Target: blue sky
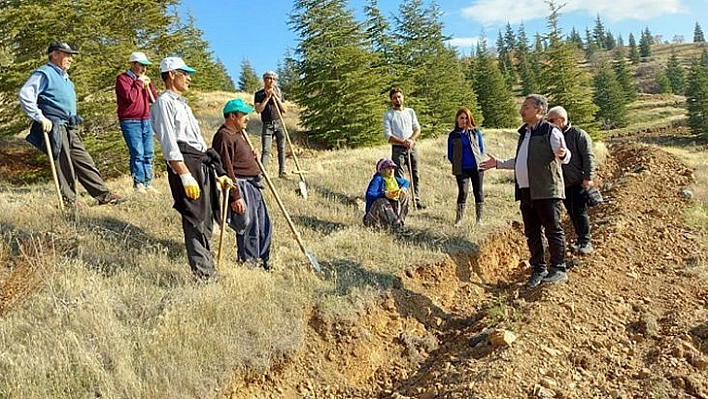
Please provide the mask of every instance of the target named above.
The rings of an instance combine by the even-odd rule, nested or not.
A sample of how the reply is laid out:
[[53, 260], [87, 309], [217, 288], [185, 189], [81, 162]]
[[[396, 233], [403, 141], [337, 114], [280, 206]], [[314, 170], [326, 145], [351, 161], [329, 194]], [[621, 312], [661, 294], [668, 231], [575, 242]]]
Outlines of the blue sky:
[[[281, 0], [274, 1], [220, 0], [182, 0], [181, 11], [185, 17], [187, 11], [191, 12], [215, 56], [223, 62], [233, 79], [237, 82], [242, 60], [246, 57], [259, 75], [268, 70], [277, 68], [278, 62], [282, 60], [287, 48], [294, 52], [298, 39], [288, 26], [289, 15], [293, 10], [293, 2]], [[626, 43], [630, 32], [638, 39], [641, 31], [648, 26], [652, 33], [662, 35], [664, 40], [672, 40], [675, 35], [682, 35], [687, 43], [692, 41], [696, 21], [708, 36], [708, 0], [563, 0], [558, 3], [567, 3], [561, 11], [560, 21], [564, 33], [568, 34], [574, 25], [584, 39], [586, 25], [592, 30], [598, 13], [606, 28], [616, 37], [620, 34]], [[444, 34], [451, 37], [451, 44], [457, 47], [460, 54], [470, 54], [477, 40], [484, 34], [491, 46], [495, 43], [498, 30], [503, 29], [508, 21], [516, 31], [522, 22], [528, 37], [532, 38], [535, 32], [546, 32], [547, 4], [540, 0], [437, 0], [438, 4], [443, 13]], [[379, 0], [379, 6], [384, 14], [391, 22], [400, 2], [388, 0]], [[364, 0], [351, 0], [348, 5], [359, 19], [363, 19], [363, 5], [368, 2]]]

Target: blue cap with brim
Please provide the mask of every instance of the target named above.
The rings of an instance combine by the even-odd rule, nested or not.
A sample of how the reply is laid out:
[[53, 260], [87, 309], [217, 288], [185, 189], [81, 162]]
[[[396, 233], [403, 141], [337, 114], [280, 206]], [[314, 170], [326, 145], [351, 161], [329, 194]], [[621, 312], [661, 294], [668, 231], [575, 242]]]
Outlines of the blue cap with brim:
[[254, 108], [248, 105], [244, 100], [239, 98], [235, 98], [228, 101], [225, 105], [223, 109], [223, 113], [225, 116], [231, 113], [236, 112], [247, 114], [253, 112]]

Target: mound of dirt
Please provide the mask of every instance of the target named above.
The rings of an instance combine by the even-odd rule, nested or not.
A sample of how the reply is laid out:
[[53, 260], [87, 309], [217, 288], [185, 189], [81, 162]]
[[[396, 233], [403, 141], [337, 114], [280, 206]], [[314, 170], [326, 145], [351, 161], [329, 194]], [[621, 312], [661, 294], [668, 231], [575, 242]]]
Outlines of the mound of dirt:
[[458, 254], [445, 263], [411, 268], [400, 277], [400, 282], [377, 305], [363, 311], [355, 321], [327, 321], [315, 311], [310, 318], [307, 345], [294, 359], [286, 359], [266, 376], [236, 376], [223, 397], [242, 398], [342, 398], [349, 397], [400, 398], [622, 398], [685, 397], [708, 398], [708, 303], [706, 249], [700, 246], [697, 233], [683, 223], [682, 214], [690, 200], [691, 171], [672, 156], [654, 147], [627, 142], [610, 146], [610, 157], [599, 172], [606, 202], [590, 210], [595, 251], [590, 257], [576, 259], [568, 283], [528, 291], [522, 288], [529, 270], [523, 260], [528, 256], [521, 226], [515, 225], [482, 241], [478, 254]]

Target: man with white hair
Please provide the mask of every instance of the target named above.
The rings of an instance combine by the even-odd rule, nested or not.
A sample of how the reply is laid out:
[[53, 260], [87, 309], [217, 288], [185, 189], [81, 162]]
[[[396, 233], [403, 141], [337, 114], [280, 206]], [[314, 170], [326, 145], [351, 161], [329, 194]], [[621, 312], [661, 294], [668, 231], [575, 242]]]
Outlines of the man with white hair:
[[286, 113], [287, 109], [283, 101], [281, 91], [276, 85], [278, 77], [276, 73], [272, 71], [268, 71], [263, 74], [264, 88], [256, 92], [254, 96], [255, 111], [261, 115], [261, 120], [263, 124], [261, 137], [262, 143], [261, 161], [264, 166], [268, 165], [270, 159], [273, 136], [275, 135], [278, 154], [279, 172], [279, 178], [287, 178], [286, 170], [285, 136], [280, 115]]
[[145, 193], [149, 190], [155, 192], [156, 190], [152, 187], [154, 147], [152, 130], [150, 124], [150, 106], [158, 96], [158, 92], [146, 73], [147, 67], [152, 64], [143, 52], [133, 52], [129, 57], [130, 68], [117, 76], [115, 87], [119, 124], [129, 151], [130, 159], [129, 166], [133, 181], [134, 190], [138, 193]]
[[568, 213], [577, 236], [577, 243], [571, 247], [583, 255], [590, 254], [593, 250], [590, 231], [590, 219], [587, 213], [585, 192], [593, 187], [593, 180], [595, 173], [595, 167], [592, 140], [588, 133], [570, 123], [567, 112], [562, 106], [557, 106], [550, 109], [545, 119], [556, 125], [563, 133], [567, 147], [573, 154], [569, 163], [562, 166], [565, 188], [565, 195], [564, 204]]

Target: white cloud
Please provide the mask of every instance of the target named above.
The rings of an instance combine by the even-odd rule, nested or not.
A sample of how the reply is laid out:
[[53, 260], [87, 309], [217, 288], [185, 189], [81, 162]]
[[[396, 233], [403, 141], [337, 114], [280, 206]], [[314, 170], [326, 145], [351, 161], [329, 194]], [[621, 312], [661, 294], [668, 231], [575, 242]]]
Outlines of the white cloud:
[[478, 37], [459, 37], [457, 38], [453, 38], [447, 41], [446, 43], [451, 46], [459, 48], [474, 48], [480, 40]]
[[[664, 15], [685, 12], [680, 0], [597, 0], [593, 1], [581, 0], [567, 0], [565, 6], [560, 10], [561, 14], [574, 12], [585, 13], [592, 16], [599, 14], [603, 20], [616, 21], [627, 19], [645, 20]], [[508, 22], [512, 24], [539, 19], [546, 18], [549, 13], [549, 9], [546, 3], [536, 0], [476, 0], [469, 6], [461, 10], [462, 16], [468, 19], [474, 20], [486, 25], [491, 24], [503, 24]]]

